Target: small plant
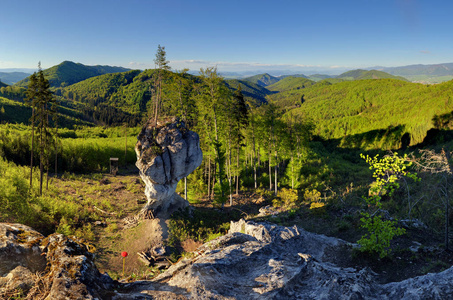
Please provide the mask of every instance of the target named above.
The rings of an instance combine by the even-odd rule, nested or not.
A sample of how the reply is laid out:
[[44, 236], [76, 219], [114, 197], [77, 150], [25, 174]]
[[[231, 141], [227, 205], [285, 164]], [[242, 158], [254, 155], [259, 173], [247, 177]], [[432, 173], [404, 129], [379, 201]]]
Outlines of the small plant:
[[374, 170], [373, 177], [377, 179], [370, 189], [369, 197], [364, 197], [369, 208], [374, 209], [373, 213], [363, 212], [361, 220], [362, 224], [361, 227], [367, 229], [368, 233], [361, 237], [358, 243], [361, 246], [360, 251], [365, 252], [373, 252], [378, 254], [380, 258], [388, 256], [390, 252], [390, 241], [395, 237], [405, 233], [405, 229], [396, 227], [397, 222], [393, 220], [384, 220], [382, 213], [382, 203], [381, 201], [383, 194], [390, 198], [399, 186], [398, 179], [403, 176], [409, 177], [417, 180], [416, 175], [405, 170], [412, 164], [406, 161], [406, 157], [400, 157], [396, 154], [390, 156], [386, 156], [380, 159], [377, 154], [374, 158], [361, 154], [361, 157], [370, 165], [370, 169]]
[[293, 189], [282, 188], [279, 192], [278, 197], [273, 200], [272, 202], [274, 207], [281, 207], [288, 210], [294, 209], [298, 207], [298, 197], [297, 190]]
[[118, 230], [118, 226], [117, 223], [111, 223], [106, 227], [106, 231], [110, 233], [113, 233], [117, 231]]

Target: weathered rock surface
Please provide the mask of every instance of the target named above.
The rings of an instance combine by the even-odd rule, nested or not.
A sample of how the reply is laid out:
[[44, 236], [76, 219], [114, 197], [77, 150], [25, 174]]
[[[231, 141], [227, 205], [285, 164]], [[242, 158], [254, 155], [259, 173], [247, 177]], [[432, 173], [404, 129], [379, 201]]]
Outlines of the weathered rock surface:
[[102, 299], [109, 294], [114, 282], [108, 275], [100, 274], [94, 264], [94, 254], [89, 251], [87, 245], [74, 239], [70, 239], [60, 234], [53, 234], [46, 238], [31, 228], [20, 224], [12, 224], [0, 223], [0, 299], [7, 298], [19, 290], [26, 295], [28, 299]]
[[[83, 243], [55, 234], [45, 238], [30, 228], [19, 224], [0, 224], [0, 266], [2, 273], [0, 279], [0, 298], [7, 294], [7, 288], [15, 287], [28, 291], [28, 299], [111, 299], [115, 300], [130, 299], [453, 299], [453, 267], [441, 273], [427, 275], [387, 284], [377, 284], [375, 274], [367, 269], [342, 268], [335, 265], [332, 249], [350, 246], [347, 242], [337, 239], [308, 232], [296, 227], [286, 227], [265, 223], [246, 222], [242, 220], [238, 222], [232, 222], [229, 234], [216, 239], [199, 247], [192, 258], [180, 261], [151, 281], [139, 281], [127, 284], [114, 282], [106, 275], [101, 275], [93, 263], [93, 255]], [[14, 257], [16, 253], [20, 257], [13, 261], [5, 258]], [[33, 274], [43, 272], [38, 276]]]
[[140, 171], [140, 175], [146, 185], [145, 194], [148, 200], [145, 209], [152, 210], [156, 213], [189, 205], [186, 201], [174, 192], [179, 181], [194, 171], [202, 163], [202, 152], [199, 145], [199, 138], [198, 134], [187, 129], [183, 121], [174, 118], [167, 124], [158, 124], [155, 128], [150, 121], [144, 126], [138, 137], [138, 141], [135, 147], [137, 157], [137, 161], [136, 165]]
[[348, 247], [348, 242], [308, 232], [296, 227], [289, 228], [265, 223], [259, 224], [242, 220], [238, 222], [232, 222], [229, 234], [214, 240], [198, 248], [195, 258], [181, 260], [151, 282], [134, 283], [129, 286], [130, 298], [145, 294], [154, 295], [165, 292], [168, 299], [453, 299], [453, 268], [437, 274], [430, 274], [402, 281], [382, 285], [376, 282], [374, 273], [366, 269], [343, 268], [336, 266], [328, 254], [330, 250], [342, 246]]

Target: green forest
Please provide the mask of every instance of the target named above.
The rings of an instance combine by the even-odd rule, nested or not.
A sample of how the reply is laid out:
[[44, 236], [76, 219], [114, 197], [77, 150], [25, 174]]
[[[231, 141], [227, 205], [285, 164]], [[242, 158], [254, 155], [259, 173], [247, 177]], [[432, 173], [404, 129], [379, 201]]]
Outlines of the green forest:
[[[155, 69], [143, 70], [123, 70], [98, 66], [89, 70], [70, 62], [40, 72], [42, 82], [31, 77], [12, 86], [1, 84], [0, 91], [0, 214], [2, 222], [21, 222], [46, 233], [57, 231], [66, 234], [74, 234], [96, 241], [96, 233], [90, 224], [104, 218], [83, 196], [81, 188], [73, 198], [61, 191], [62, 187], [76, 181], [94, 185], [109, 173], [109, 158], [119, 157], [120, 173], [136, 175], [134, 146], [142, 125], [150, 118], [166, 118], [176, 116], [199, 134], [203, 157], [202, 165], [187, 178], [188, 200], [195, 205], [203, 202], [220, 211], [219, 223], [201, 222], [183, 215], [174, 218], [172, 241], [179, 243], [188, 238], [202, 242], [224, 232], [228, 226], [228, 218], [249, 217], [260, 219], [256, 210], [239, 206], [237, 195], [260, 198], [278, 214], [264, 219], [281, 224], [299, 224], [309, 230], [343, 238], [360, 244], [365, 253], [391, 259], [392, 251], [403, 251], [390, 245], [391, 240], [410, 234], [410, 227], [403, 230], [398, 220], [421, 223], [441, 249], [451, 247], [450, 227], [453, 222], [451, 203], [451, 163], [453, 106], [453, 81], [430, 85], [410, 82], [383, 72], [359, 70], [338, 78], [320, 78], [316, 81], [296, 76], [275, 77], [264, 74], [238, 80], [221, 78], [216, 68], [201, 69], [198, 75], [190, 75], [187, 70], [175, 71], [167, 68], [164, 51], [162, 64]], [[114, 210], [114, 204], [104, 200], [95, 203], [99, 211]], [[382, 231], [393, 233], [386, 244]], [[174, 231], [180, 225], [188, 230]], [[38, 110], [38, 99], [45, 102]], [[49, 85], [40, 90], [40, 83]], [[108, 227], [112, 234], [116, 228]], [[184, 190], [181, 182], [178, 191]]]

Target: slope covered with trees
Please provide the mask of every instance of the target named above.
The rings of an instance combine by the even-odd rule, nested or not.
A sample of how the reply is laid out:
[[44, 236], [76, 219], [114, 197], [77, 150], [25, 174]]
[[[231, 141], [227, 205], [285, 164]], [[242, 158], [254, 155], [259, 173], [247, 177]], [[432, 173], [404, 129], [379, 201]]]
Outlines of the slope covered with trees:
[[[453, 82], [446, 82], [442, 84], [430, 86], [391, 79], [383, 79], [379, 80], [368, 80], [350, 81], [324, 85], [317, 84], [303, 90], [292, 90], [269, 96], [270, 101], [282, 107], [293, 107], [289, 112], [300, 118], [312, 119], [317, 125], [315, 130], [316, 134], [326, 139], [343, 139], [344, 146], [350, 147], [375, 148], [386, 149], [398, 147], [405, 143], [414, 145], [422, 142], [426, 136], [429, 129], [433, 128], [432, 119], [436, 115], [452, 111], [453, 107], [452, 90]], [[406, 140], [402, 141], [404, 135]]]
[[[29, 76], [31, 75], [29, 73], [19, 72], [0, 72], [0, 81], [9, 85], [12, 85]], [[0, 84], [1, 86], [1, 82]]]
[[267, 102], [266, 96], [273, 93], [268, 89], [258, 84], [245, 80], [232, 79], [228, 79], [224, 81], [232, 91], [237, 90], [239, 86], [241, 86], [242, 92], [245, 97], [250, 101], [257, 104], [263, 103]]
[[265, 87], [274, 83], [280, 80], [282, 78], [276, 77], [275, 77], [266, 73], [264, 74], [260, 74], [249, 77], [244, 78], [242, 79], [259, 85]]
[[[189, 198], [206, 202], [215, 207], [229, 207], [233, 210], [237, 204], [242, 213], [241, 195], [245, 191], [258, 194], [279, 212], [279, 223], [293, 216], [301, 222], [321, 215], [311, 227], [322, 226], [320, 220], [335, 220], [332, 232], [337, 233], [354, 231], [354, 238], [360, 233], [361, 221], [385, 210], [395, 217], [419, 218], [439, 232], [446, 227], [444, 213], [448, 209], [449, 197], [430, 198], [418, 184], [404, 178], [405, 188], [414, 192], [418, 200], [406, 196], [408, 192], [391, 185], [392, 193], [385, 192], [387, 186], [382, 186], [382, 203], [373, 195], [364, 202], [362, 196], [369, 195], [369, 188], [374, 179], [369, 167], [380, 166], [381, 160], [374, 155], [385, 149], [396, 149], [422, 142], [431, 128], [439, 130], [451, 127], [453, 106], [452, 98], [453, 82], [430, 86], [391, 79], [345, 81], [329, 78], [315, 83], [301, 77], [276, 78], [280, 81], [269, 86], [269, 81], [253, 83], [243, 80], [224, 81], [215, 68], [202, 69], [199, 76], [188, 75], [186, 71], [173, 72], [161, 67], [161, 70], [129, 71], [92, 77], [72, 85], [52, 89], [60, 104], [59, 111], [80, 121], [101, 125], [93, 128], [59, 128], [60, 145], [56, 153], [60, 160], [54, 164], [66, 172], [107, 171], [109, 157], [124, 157], [124, 161], [132, 165], [135, 160], [132, 143], [127, 144], [127, 136], [138, 131], [130, 126], [142, 124], [144, 119], [156, 116], [162, 121], [168, 121], [170, 116], [176, 116], [199, 134], [203, 157], [202, 165], [187, 178]], [[14, 128], [8, 124], [0, 126], [0, 166], [8, 174], [24, 173], [21, 167], [9, 165], [11, 160], [22, 166], [30, 164], [31, 128], [21, 124]], [[8, 188], [8, 195], [0, 195], [1, 207], [19, 207], [35, 201], [21, 202], [24, 195], [31, 195], [21, 179], [20, 189], [15, 192]], [[51, 225], [67, 232], [84, 225], [69, 222], [60, 215], [54, 214]], [[0, 98], [6, 111], [12, 102], [30, 113], [30, 108], [20, 101]], [[401, 160], [394, 157], [395, 170], [410, 166], [406, 157]], [[426, 176], [422, 179], [432, 184], [432, 189], [438, 189], [439, 178]], [[110, 127], [124, 123], [128, 125], [117, 129], [117, 134], [114, 138], [108, 134]], [[46, 208], [40, 204], [35, 207], [46, 212], [61, 212], [52, 207]], [[365, 163], [360, 157], [361, 151], [368, 155]], [[260, 101], [248, 101], [247, 97], [264, 100]], [[381, 227], [389, 227], [381, 218]], [[4, 93], [13, 92], [4, 87]], [[14, 214], [7, 214], [12, 221]], [[50, 171], [54, 163], [49, 161]], [[376, 244], [374, 239], [368, 244]]]
[[[80, 63], [76, 63], [69, 61], [65, 61], [60, 64], [52, 67], [48, 69], [44, 70], [44, 74], [49, 81], [52, 87], [68, 86], [86, 79], [92, 77], [110, 73], [123, 72], [130, 70], [122, 67], [102, 66], [99, 65], [95, 66], [87, 66]], [[16, 83], [16, 85], [24, 87], [28, 86], [29, 78], [26, 78]]]
[[347, 80], [353, 80], [374, 79], [396, 79], [405, 81], [409, 81], [405, 78], [400, 76], [395, 76], [385, 72], [381, 71], [373, 70], [368, 70], [370, 71], [358, 69], [356, 70], [352, 70], [341, 74], [336, 77], [337, 78]]
[[271, 91], [280, 92], [286, 91], [294, 89], [302, 89], [313, 85], [315, 82], [309, 79], [307, 79], [303, 77], [297, 77], [289, 76], [284, 78], [277, 82], [267, 86], [266, 88]]

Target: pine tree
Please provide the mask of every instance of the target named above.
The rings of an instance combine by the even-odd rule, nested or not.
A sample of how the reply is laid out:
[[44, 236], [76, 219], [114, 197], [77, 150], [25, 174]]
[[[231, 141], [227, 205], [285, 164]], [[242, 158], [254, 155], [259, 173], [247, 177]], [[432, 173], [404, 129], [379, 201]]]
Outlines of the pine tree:
[[229, 96], [229, 92], [223, 82], [223, 78], [217, 74], [217, 69], [212, 67], [205, 70], [201, 69], [200, 74], [202, 85], [199, 91], [197, 107], [198, 107], [200, 120], [200, 124], [205, 127], [206, 136], [212, 147], [212, 149], [215, 154], [215, 162], [217, 166], [216, 175], [219, 184], [220, 194], [221, 194], [220, 199], [223, 208], [225, 193], [224, 181], [225, 173], [224, 167], [225, 161], [225, 151], [220, 137], [222, 121], [223, 116], [226, 112], [226, 105]]
[[155, 89], [155, 99], [154, 126], [157, 126], [157, 122], [160, 108], [162, 104], [162, 95], [163, 85], [165, 77], [165, 71], [169, 71], [171, 69], [169, 65], [169, 61], [166, 60], [166, 54], [165, 47], [158, 46], [156, 57], [154, 61], [157, 68], [157, 77], [155, 83], [156, 88]]
[[29, 86], [28, 84], [26, 103], [27, 102], [32, 108], [32, 115], [30, 121], [32, 128], [31, 145], [30, 168], [30, 189], [32, 188], [33, 174], [33, 164], [34, 152], [34, 148], [35, 140], [34, 142], [35, 124], [35, 109], [36, 103], [35, 99], [37, 96], [38, 90], [38, 86], [36, 72], [30, 76]]
[[[40, 176], [40, 194], [42, 194], [42, 190], [44, 175], [44, 167], [48, 172], [49, 166], [49, 160], [52, 147], [55, 143], [53, 139], [56, 135], [56, 132], [51, 130], [50, 117], [55, 117], [56, 113], [56, 101], [52, 94], [49, 81], [46, 79], [39, 63], [38, 68], [38, 73], [31, 75], [27, 93], [27, 99], [31, 102], [32, 110], [32, 117], [31, 121], [32, 125], [32, 156], [33, 158], [34, 146], [34, 139], [35, 133], [37, 138], [37, 146], [39, 154]], [[30, 179], [30, 187], [32, 183], [32, 172], [31, 170]], [[31, 169], [33, 166], [33, 159], [31, 162]]]
[[236, 147], [236, 195], [239, 191], [239, 153], [242, 146], [242, 142], [244, 138], [241, 131], [248, 123], [248, 110], [242, 91], [241, 85], [239, 85], [237, 90], [234, 92], [233, 99], [233, 118], [235, 123]]

